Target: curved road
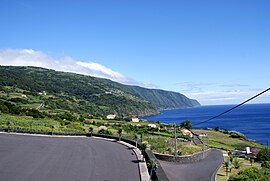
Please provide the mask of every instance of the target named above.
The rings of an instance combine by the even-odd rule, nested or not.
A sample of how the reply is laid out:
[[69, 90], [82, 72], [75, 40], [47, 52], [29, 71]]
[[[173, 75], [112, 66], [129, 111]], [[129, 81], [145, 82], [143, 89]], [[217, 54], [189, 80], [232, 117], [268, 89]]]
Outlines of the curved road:
[[125, 146], [120, 144], [100, 139], [90, 138], [69, 138], [29, 136], [6, 134], [0, 134], [0, 176], [1, 180], [10, 181], [15, 181], [19, 180], [24, 181], [78, 181], [119, 181], [123, 180], [136, 181], [140, 180], [137, 158], [133, 151], [129, 149]]
[[181, 180], [186, 181], [210, 181], [215, 179], [214, 175], [219, 167], [223, 162], [223, 153], [217, 150], [211, 150], [211, 151], [207, 157], [200, 161], [193, 163], [188, 163], [184, 164], [169, 162], [159, 160], [160, 165], [161, 165], [170, 181], [177, 181]]

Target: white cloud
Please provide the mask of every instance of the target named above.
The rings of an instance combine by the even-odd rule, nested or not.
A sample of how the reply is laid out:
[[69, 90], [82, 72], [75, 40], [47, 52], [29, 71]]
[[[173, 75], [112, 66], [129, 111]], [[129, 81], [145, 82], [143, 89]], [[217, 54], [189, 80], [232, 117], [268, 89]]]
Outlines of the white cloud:
[[[250, 85], [235, 83], [229, 83], [224, 84], [218, 83], [210, 83], [198, 82], [200, 83], [192, 82], [181, 82], [183, 83], [178, 83], [175, 85], [179, 86], [180, 92], [184, 93], [187, 96], [193, 98], [197, 100], [203, 105], [213, 105], [234, 104], [238, 104], [254, 96], [262, 91], [267, 88], [255, 88]], [[249, 102], [250, 103], [269, 103], [270, 101], [270, 91], [266, 93]]]
[[[128, 78], [123, 75], [108, 68], [104, 66], [97, 63], [91, 62], [82, 62], [78, 61], [80, 62], [76, 62], [76, 64], [84, 68], [91, 70], [91, 74], [90, 75], [99, 77], [103, 77], [118, 81], [119, 82], [121, 82], [126, 83], [130, 81]], [[85, 72], [86, 74], [88, 73], [86, 72]]]
[[[209, 91], [189, 93], [186, 93], [187, 96], [197, 99], [203, 105], [213, 105], [234, 104], [238, 104], [256, 95], [262, 91], [264, 90], [262, 89], [249, 89], [245, 90], [229, 90]], [[250, 103], [269, 103], [270, 101], [270, 92], [268, 92], [264, 94], [249, 102]]]
[[52, 57], [40, 51], [36, 51], [31, 49], [6, 49], [4, 50], [0, 50], [0, 65], [9, 66], [31, 66], [40, 67], [57, 70], [58, 71], [70, 72], [75, 73], [87, 75], [108, 79], [125, 84], [133, 85], [137, 85], [152, 88], [153, 85], [141, 83], [125, 76], [102, 65], [95, 62], [84, 62], [75, 60], [72, 58], [67, 56], [58, 58]]

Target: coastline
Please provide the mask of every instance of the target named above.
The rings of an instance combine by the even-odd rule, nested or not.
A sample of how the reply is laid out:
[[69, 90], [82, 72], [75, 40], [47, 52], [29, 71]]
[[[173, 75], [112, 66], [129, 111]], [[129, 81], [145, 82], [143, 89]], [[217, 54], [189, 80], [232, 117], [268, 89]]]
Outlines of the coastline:
[[[245, 135], [246, 139], [250, 140], [255, 141], [259, 144], [266, 145], [268, 140], [270, 140], [270, 135], [267, 133], [270, 128], [270, 122], [268, 121], [270, 118], [270, 103], [266, 103], [262, 104], [247, 104], [240, 107], [235, 110], [207, 123], [195, 126], [197, 123], [204, 121], [227, 110], [233, 106], [231, 105], [204, 105], [199, 107], [174, 109], [160, 111], [160, 113], [155, 115], [139, 117], [142, 119], [161, 123], [170, 124], [174, 123], [181, 124], [179, 123], [186, 120], [190, 120], [193, 125], [195, 129], [199, 129], [204, 128], [204, 129], [211, 128], [213, 129], [217, 127], [224, 130], [234, 130], [241, 133]], [[256, 124], [257, 128], [254, 128], [254, 124]]]

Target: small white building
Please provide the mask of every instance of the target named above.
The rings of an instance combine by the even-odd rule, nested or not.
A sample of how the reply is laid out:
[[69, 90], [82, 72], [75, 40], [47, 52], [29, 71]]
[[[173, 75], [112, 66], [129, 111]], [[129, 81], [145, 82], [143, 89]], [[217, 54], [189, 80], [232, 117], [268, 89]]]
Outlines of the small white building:
[[199, 136], [202, 137], [207, 137], [208, 136], [207, 133], [200, 133]]
[[143, 127], [141, 124], [136, 124], [136, 127], [140, 128]]
[[154, 124], [148, 124], [148, 127], [155, 128], [156, 128], [158, 127]]
[[43, 92], [40, 92], [37, 94], [45, 96], [47, 95], [46, 91], [41, 91]]
[[116, 115], [112, 114], [108, 114], [110, 115], [107, 115], [107, 119], [115, 119]]
[[132, 117], [132, 122], [139, 122], [139, 118], [137, 117]]
[[23, 94], [23, 95], [20, 96], [23, 98], [27, 98], [27, 96]]
[[248, 154], [252, 153], [250, 149], [250, 147], [246, 147], [246, 153]]

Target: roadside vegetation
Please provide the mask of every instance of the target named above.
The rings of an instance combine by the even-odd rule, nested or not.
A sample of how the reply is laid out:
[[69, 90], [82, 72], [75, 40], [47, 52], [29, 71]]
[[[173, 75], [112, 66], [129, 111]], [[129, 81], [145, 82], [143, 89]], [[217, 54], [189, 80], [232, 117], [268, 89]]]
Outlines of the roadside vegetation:
[[[0, 129], [13, 132], [20, 131], [26, 131], [30, 133], [38, 132], [42, 133], [46, 132], [48, 133], [87, 134], [85, 133], [114, 135], [114, 136], [127, 138], [132, 140], [141, 142], [146, 141], [150, 149], [158, 153], [169, 154], [173, 154], [174, 150], [172, 149], [174, 148], [173, 141], [174, 141], [173, 134], [173, 130], [166, 131], [165, 129], [173, 125], [164, 125], [155, 123], [159, 128], [152, 128], [148, 126], [149, 122], [132, 123], [127, 119], [107, 120], [103, 118], [86, 118], [80, 115], [76, 118], [71, 115], [67, 113], [58, 115], [51, 118], [46, 117], [44, 118], [34, 118], [33, 116], [19, 115], [13, 115], [0, 113]], [[192, 154], [197, 152], [201, 150], [201, 146], [194, 145], [192, 142], [178, 142], [177, 147], [177, 155], [183, 155]], [[185, 137], [178, 130], [176, 135], [179, 137]]]

